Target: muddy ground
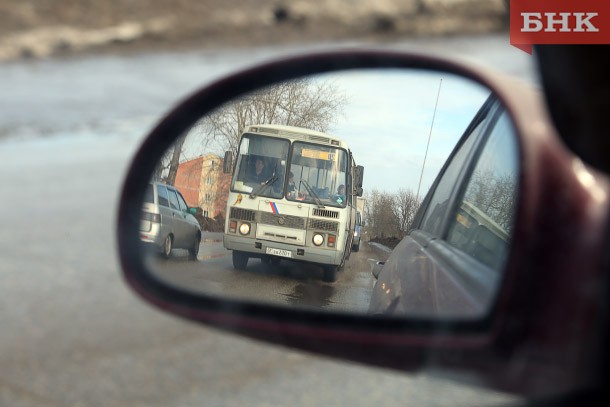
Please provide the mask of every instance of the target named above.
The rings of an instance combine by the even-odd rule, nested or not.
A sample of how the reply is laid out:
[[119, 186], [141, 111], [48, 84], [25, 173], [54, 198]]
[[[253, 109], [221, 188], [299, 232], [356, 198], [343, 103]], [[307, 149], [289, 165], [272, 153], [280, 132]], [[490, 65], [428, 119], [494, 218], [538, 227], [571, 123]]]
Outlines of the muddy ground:
[[388, 40], [413, 36], [441, 36], [506, 31], [506, 4], [504, 0], [291, 0], [175, 0], [171, 1], [159, 0], [22, 0], [0, 2], [0, 61], [102, 52], [131, 52], [141, 50], [162, 50], [186, 48], [212, 48], [336, 40]]

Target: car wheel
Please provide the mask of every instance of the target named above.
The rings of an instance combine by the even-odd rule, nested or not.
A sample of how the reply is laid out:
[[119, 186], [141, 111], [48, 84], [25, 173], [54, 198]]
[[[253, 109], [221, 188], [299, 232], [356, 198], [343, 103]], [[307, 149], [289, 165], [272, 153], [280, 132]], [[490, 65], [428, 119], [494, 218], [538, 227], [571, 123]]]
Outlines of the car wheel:
[[360, 243], [359, 241], [357, 245], [353, 245], [352, 248], [353, 252], [359, 252], [360, 244]]
[[189, 259], [192, 260], [196, 261], [197, 260], [197, 256], [200, 248], [201, 238], [197, 235], [194, 242], [192, 246], [189, 250]]
[[335, 282], [337, 273], [338, 267], [334, 265], [328, 265], [323, 267], [323, 281], [328, 282]]
[[249, 258], [245, 253], [234, 250], [233, 249], [232, 255], [232, 259], [234, 268], [240, 270], [245, 270], [247, 266], [248, 260]]
[[171, 234], [166, 237], [163, 247], [162, 255], [165, 259], [169, 259], [172, 250], [173, 244], [173, 237]]

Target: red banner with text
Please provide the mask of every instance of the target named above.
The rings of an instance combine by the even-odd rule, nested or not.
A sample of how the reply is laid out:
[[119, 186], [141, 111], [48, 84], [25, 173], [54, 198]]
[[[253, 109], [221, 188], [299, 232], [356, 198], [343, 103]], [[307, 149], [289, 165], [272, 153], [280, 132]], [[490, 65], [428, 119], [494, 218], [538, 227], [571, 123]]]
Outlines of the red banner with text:
[[531, 54], [533, 45], [540, 44], [610, 44], [610, 0], [510, 0], [510, 44]]

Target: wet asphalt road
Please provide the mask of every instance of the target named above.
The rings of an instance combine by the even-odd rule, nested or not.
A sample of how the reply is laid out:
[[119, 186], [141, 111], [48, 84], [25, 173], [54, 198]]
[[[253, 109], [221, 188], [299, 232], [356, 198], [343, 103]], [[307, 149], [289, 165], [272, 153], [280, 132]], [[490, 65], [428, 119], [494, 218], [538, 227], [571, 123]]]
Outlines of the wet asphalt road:
[[[344, 363], [257, 343], [179, 320], [155, 310], [134, 296], [122, 281], [116, 253], [114, 233], [118, 193], [129, 159], [145, 133], [163, 111], [195, 87], [232, 70], [269, 57], [300, 51], [293, 48], [202, 52], [124, 57], [93, 57], [0, 65], [0, 162], [2, 209], [0, 213], [0, 322], [0, 406], [219, 406], [420, 405], [503, 405], [512, 398], [425, 374], [413, 376]], [[394, 45], [398, 48], [464, 56], [531, 80], [531, 57], [509, 47], [507, 35], [477, 39], [436, 40]]]
[[367, 244], [361, 244], [361, 251], [352, 252], [344, 267], [337, 274], [337, 280], [332, 283], [322, 282], [322, 268], [317, 265], [300, 262], [282, 260], [278, 265], [264, 265], [258, 257], [249, 259], [246, 271], [234, 270], [232, 263], [231, 253], [222, 246], [222, 233], [206, 233], [196, 261], [190, 261], [187, 250], [173, 250], [169, 260], [152, 253], [148, 261], [157, 276], [163, 280], [177, 287], [191, 291], [293, 307], [314, 308], [318, 310], [367, 313], [373, 289], [374, 279], [371, 273], [371, 263], [375, 260], [386, 261], [388, 253], [375, 249]]

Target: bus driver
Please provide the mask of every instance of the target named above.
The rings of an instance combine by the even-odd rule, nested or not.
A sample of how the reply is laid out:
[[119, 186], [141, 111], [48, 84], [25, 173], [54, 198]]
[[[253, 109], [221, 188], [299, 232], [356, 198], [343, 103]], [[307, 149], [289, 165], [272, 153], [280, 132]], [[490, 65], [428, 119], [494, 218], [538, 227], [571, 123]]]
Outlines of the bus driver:
[[255, 164], [254, 171], [249, 171], [246, 177], [246, 183], [255, 184], [262, 184], [266, 182], [270, 177], [270, 176], [266, 170], [264, 160], [261, 158], [256, 158]]

